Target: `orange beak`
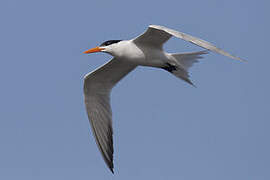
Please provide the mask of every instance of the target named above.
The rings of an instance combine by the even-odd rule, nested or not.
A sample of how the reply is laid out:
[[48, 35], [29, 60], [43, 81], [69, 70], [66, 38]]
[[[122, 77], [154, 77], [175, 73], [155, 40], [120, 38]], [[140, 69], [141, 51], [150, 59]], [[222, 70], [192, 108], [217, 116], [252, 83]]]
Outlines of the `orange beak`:
[[96, 47], [91, 49], [90, 49], [82, 53], [88, 54], [91, 53], [99, 52], [105, 49], [106, 48]]

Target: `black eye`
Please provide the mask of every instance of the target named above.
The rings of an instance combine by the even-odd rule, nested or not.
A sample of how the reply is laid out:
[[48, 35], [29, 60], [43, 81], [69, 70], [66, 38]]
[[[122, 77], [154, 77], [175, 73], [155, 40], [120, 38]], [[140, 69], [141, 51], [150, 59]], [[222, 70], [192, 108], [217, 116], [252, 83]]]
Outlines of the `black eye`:
[[112, 44], [120, 42], [122, 40], [111, 40], [103, 42], [100, 46], [108, 46]]

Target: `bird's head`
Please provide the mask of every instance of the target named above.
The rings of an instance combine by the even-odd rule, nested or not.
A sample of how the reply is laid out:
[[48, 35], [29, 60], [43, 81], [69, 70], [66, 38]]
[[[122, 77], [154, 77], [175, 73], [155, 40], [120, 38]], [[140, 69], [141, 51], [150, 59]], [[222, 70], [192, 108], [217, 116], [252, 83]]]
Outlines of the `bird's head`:
[[122, 41], [120, 40], [109, 40], [102, 43], [102, 44], [94, 48], [88, 50], [84, 52], [86, 54], [98, 52], [105, 52], [111, 54], [113, 54], [113, 50], [117, 47], [118, 42]]

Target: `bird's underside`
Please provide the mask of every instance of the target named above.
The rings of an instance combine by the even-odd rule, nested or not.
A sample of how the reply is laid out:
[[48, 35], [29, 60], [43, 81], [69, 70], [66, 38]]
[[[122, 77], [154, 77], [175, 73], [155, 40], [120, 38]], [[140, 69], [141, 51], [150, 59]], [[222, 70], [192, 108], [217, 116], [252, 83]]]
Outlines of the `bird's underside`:
[[[112, 88], [125, 76], [139, 65], [141, 63], [132, 62], [128, 59], [135, 55], [132, 53], [132, 48], [128, 48], [131, 49], [130, 54], [127, 54], [126, 58], [115, 57], [107, 63], [85, 76], [84, 81], [84, 93], [86, 108], [87, 112], [95, 139], [104, 160], [113, 173], [113, 140], [112, 133], [113, 135], [112, 122], [112, 113], [110, 103], [110, 93]], [[144, 50], [143, 47], [150, 47], [153, 51], [160, 51], [160, 53], [164, 53], [166, 57], [158, 67], [159, 67], [169, 72], [188, 83], [193, 85], [189, 78], [188, 69], [205, 54], [210, 50], [231, 58], [242, 61], [240, 58], [233, 56], [226, 52], [203, 40], [165, 27], [154, 25], [150, 25], [147, 31], [138, 37], [130, 41], [134, 45]], [[196, 52], [170, 54], [164, 52], [162, 49], [163, 44], [169, 40], [173, 36], [185, 40], [202, 47], [208, 50]], [[108, 41], [102, 44], [102, 46], [88, 50], [86, 53], [103, 51], [112, 54], [123, 53], [118, 49], [125, 48], [123, 43], [119, 40], [114, 40], [112, 41]], [[146, 51], [151, 55], [151, 51]], [[157, 67], [157, 65], [152, 66]]]

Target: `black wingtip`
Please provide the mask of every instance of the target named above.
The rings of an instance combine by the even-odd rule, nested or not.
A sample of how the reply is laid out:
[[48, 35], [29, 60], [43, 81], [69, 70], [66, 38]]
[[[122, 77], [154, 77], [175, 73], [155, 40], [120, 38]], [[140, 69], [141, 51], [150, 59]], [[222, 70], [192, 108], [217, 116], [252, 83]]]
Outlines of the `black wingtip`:
[[197, 88], [197, 87], [191, 80], [187, 78], [188, 79], [182, 79], [185, 81], [195, 88]]
[[114, 173], [114, 169], [113, 168], [109, 168], [112, 173], [113, 175]]

